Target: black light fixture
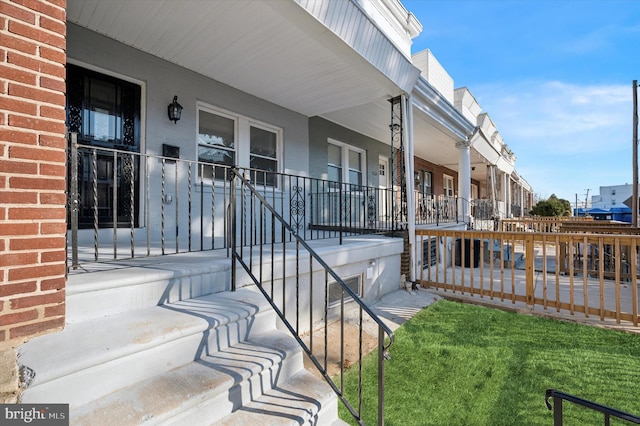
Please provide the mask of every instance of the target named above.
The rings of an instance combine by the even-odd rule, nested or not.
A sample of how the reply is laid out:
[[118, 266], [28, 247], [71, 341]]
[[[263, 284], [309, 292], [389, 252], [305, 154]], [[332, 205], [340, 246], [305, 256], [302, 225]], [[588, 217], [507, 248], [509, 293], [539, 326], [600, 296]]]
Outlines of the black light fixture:
[[183, 108], [177, 101], [177, 94], [173, 99], [172, 104], [171, 102], [168, 106], [168, 115], [170, 120], [174, 121], [174, 125], [181, 117], [181, 113], [183, 109]]

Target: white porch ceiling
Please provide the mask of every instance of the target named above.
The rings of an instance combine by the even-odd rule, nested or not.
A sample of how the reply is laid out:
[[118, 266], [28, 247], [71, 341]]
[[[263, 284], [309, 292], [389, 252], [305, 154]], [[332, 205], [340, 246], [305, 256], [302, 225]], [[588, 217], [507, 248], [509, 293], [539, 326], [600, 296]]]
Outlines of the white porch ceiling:
[[384, 100], [399, 94], [400, 90], [395, 83], [368, 62], [339, 37], [294, 1], [275, 0], [271, 1], [231, 0], [227, 1], [173, 0], [68, 0], [67, 16], [68, 20], [136, 48], [291, 110], [310, 116]]
[[[355, 6], [357, 2], [328, 3], [329, 9], [316, 10], [315, 2], [296, 0], [229, 0], [223, 1], [179, 0], [67, 0], [67, 17], [69, 21], [243, 91], [309, 117], [318, 115], [385, 143], [390, 143], [391, 104], [387, 101], [413, 85], [402, 70], [416, 68], [401, 58], [388, 40], [380, 40], [380, 35], [369, 19]], [[452, 127], [441, 119], [450, 113], [439, 99], [429, 99], [431, 111], [414, 113], [415, 129], [415, 154], [434, 163], [457, 169], [458, 151], [455, 146], [459, 124], [454, 118]], [[345, 11], [336, 7], [340, 4], [350, 8], [351, 19], [360, 19], [357, 25], [351, 25], [342, 15]], [[377, 39], [369, 46], [357, 37], [358, 27], [369, 40]], [[377, 67], [370, 64], [386, 60], [386, 64]], [[331, 29], [318, 20], [324, 19]], [[431, 112], [439, 119], [429, 118]], [[361, 49], [367, 60], [356, 49]], [[315, 7], [309, 11], [303, 7]]]

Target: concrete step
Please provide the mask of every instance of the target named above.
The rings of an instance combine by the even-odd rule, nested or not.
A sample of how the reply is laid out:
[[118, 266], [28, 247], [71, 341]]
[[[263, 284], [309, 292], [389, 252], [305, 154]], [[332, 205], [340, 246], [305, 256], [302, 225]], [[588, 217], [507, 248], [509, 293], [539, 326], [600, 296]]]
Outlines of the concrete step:
[[68, 325], [62, 332], [35, 338], [21, 347], [19, 360], [28, 383], [22, 397], [22, 402], [69, 403], [71, 408], [86, 404], [117, 390], [154, 377], [208, 356], [250, 338], [275, 329], [275, 313], [261, 294], [254, 288], [244, 288], [237, 291], [214, 294]]
[[70, 424], [96, 426], [117, 424], [122, 426], [143, 424], [148, 425], [208, 425], [219, 420], [234, 410], [241, 409], [248, 402], [259, 398], [274, 387], [282, 386], [287, 380], [303, 371], [301, 351], [295, 339], [283, 332], [274, 330], [239, 343], [180, 367], [119, 390], [90, 403], [70, 410]]
[[287, 381], [273, 388], [259, 397], [249, 402], [220, 420], [211, 424], [215, 426], [256, 426], [317, 425], [339, 425], [346, 424], [337, 417], [337, 404], [338, 398], [328, 384], [305, 370], [302, 370]]
[[231, 261], [225, 255], [226, 251], [210, 251], [186, 253], [129, 260], [115, 261], [90, 265], [94, 269], [80, 273], [70, 273], [67, 282], [66, 317], [67, 323], [76, 323], [102, 317], [197, 297], [219, 292], [230, 290], [230, 275]]

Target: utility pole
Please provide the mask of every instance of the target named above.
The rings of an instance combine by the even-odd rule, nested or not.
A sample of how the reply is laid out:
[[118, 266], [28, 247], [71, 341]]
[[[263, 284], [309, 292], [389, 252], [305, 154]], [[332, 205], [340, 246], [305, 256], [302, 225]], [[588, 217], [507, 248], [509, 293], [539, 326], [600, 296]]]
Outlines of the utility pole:
[[633, 149], [633, 165], [632, 208], [632, 227], [637, 228], [638, 226], [638, 112], [637, 89], [637, 80], [633, 80], [632, 86], [633, 88], [633, 143], [632, 141]]
[[588, 199], [590, 187], [586, 189], [585, 202], [584, 206], [585, 210], [585, 214], [586, 216], [586, 212], [588, 205]]

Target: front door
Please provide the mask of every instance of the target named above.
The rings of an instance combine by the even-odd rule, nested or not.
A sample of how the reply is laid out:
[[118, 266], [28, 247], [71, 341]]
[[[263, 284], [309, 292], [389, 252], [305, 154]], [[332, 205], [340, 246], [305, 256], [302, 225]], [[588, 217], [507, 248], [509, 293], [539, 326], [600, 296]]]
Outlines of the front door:
[[380, 189], [378, 198], [379, 202], [378, 209], [379, 220], [386, 221], [391, 219], [392, 209], [392, 200], [393, 202], [391, 191], [388, 190], [389, 186], [390, 171], [389, 168], [389, 159], [384, 156], [379, 156], [379, 171], [378, 176], [379, 180], [378, 187]]
[[68, 182], [77, 177], [79, 196], [78, 224], [80, 228], [130, 226], [132, 216], [134, 220], [134, 226], [138, 226], [139, 193], [139, 159], [135, 154], [140, 152], [140, 119], [141, 89], [139, 85], [77, 66], [68, 63], [67, 68], [67, 123], [69, 132], [77, 133], [79, 146], [78, 171], [68, 170], [69, 175]]

